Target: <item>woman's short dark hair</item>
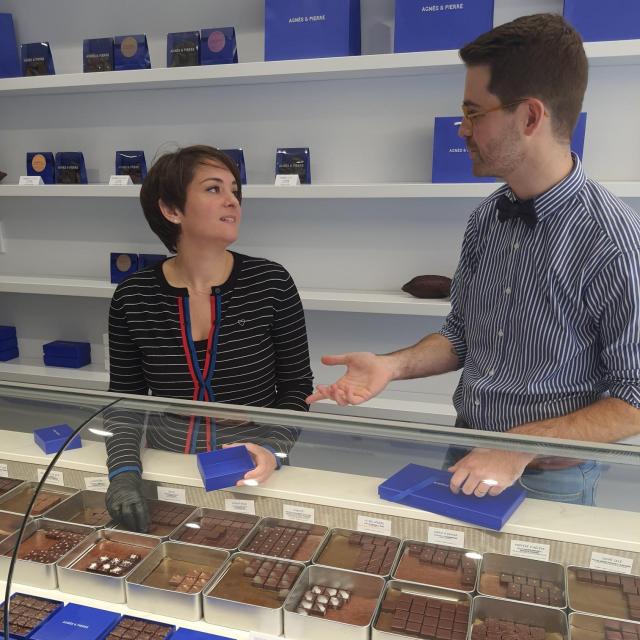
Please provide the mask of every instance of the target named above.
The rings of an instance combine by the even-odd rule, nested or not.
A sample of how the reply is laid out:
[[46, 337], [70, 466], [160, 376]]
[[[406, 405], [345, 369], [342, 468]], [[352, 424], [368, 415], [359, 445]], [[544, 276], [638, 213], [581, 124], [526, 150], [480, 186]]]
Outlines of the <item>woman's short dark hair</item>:
[[151, 228], [171, 253], [175, 253], [180, 232], [180, 226], [171, 222], [164, 217], [159, 205], [160, 199], [168, 206], [183, 212], [187, 196], [187, 189], [193, 178], [198, 165], [213, 163], [221, 164], [233, 174], [238, 190], [238, 201], [242, 199], [241, 180], [238, 168], [234, 161], [222, 151], [208, 145], [193, 145], [163, 155], [153, 164], [141, 187], [140, 200], [144, 214]]

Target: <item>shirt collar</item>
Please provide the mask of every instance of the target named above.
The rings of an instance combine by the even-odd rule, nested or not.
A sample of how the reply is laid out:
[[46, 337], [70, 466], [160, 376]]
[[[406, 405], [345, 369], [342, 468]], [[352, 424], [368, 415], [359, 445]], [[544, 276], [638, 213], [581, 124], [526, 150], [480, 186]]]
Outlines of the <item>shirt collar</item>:
[[[572, 152], [573, 165], [573, 169], [566, 178], [546, 192], [535, 198], [534, 201], [538, 222], [542, 222], [546, 218], [553, 213], [557, 212], [580, 192], [584, 186], [587, 179], [580, 160], [576, 154]], [[516, 196], [509, 188], [507, 194], [511, 200], [517, 200]]]

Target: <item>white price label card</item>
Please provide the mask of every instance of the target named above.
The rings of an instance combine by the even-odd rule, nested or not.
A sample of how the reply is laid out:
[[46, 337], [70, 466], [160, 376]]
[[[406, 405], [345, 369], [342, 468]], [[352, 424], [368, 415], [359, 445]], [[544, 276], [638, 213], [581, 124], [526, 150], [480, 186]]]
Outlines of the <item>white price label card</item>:
[[300, 186], [300, 176], [297, 174], [277, 174], [275, 181], [275, 186], [288, 187]]
[[550, 556], [550, 545], [516, 540], [512, 540], [510, 547], [510, 555], [516, 557], [529, 558], [539, 560], [548, 561]]
[[109, 186], [127, 186], [134, 185], [130, 175], [111, 175], [109, 182]]
[[283, 517], [284, 519], [296, 521], [310, 524], [314, 524], [315, 520], [315, 510], [311, 508], [287, 504], [283, 504]]
[[358, 516], [357, 525], [357, 531], [371, 534], [391, 536], [391, 521], [389, 520], [374, 518], [366, 516]]
[[[46, 483], [52, 485], [64, 486], [63, 472], [54, 470], [51, 470], [47, 478]], [[46, 469], [37, 468], [37, 475], [38, 481], [41, 481]]]
[[158, 499], [164, 501], [180, 504], [186, 504], [186, 490], [184, 489], [167, 487], [158, 487], [157, 489]]
[[597, 552], [592, 552], [590, 564], [590, 569], [607, 571], [628, 574], [632, 574], [633, 563], [633, 559]]
[[262, 632], [257, 632], [253, 631], [249, 633], [249, 640], [282, 640], [282, 637], [264, 633]]
[[464, 548], [465, 544], [465, 533], [460, 531], [443, 528], [433, 527], [428, 527], [428, 544], [445, 545], [460, 548]]
[[109, 479], [105, 476], [100, 477], [95, 477], [85, 478], [85, 485], [87, 490], [96, 491], [106, 493], [109, 485]]
[[0, 463], [0, 477], [6, 478], [9, 477], [8, 468], [7, 464], [2, 463], [1, 465]]
[[229, 499], [225, 499], [225, 510], [238, 513], [242, 513], [252, 515], [256, 515], [255, 508], [255, 501], [251, 500]]
[[19, 186], [37, 186], [44, 185], [44, 182], [41, 176], [20, 176], [19, 181]]

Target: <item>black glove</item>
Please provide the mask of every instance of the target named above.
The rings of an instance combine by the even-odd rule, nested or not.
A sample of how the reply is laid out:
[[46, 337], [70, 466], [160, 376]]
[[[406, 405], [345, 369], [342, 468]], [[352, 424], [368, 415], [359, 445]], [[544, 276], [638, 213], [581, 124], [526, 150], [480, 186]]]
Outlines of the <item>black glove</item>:
[[149, 515], [147, 503], [142, 493], [142, 481], [140, 475], [135, 472], [123, 472], [113, 478], [110, 483], [105, 500], [108, 511], [114, 521], [128, 530], [145, 533], [148, 529]]

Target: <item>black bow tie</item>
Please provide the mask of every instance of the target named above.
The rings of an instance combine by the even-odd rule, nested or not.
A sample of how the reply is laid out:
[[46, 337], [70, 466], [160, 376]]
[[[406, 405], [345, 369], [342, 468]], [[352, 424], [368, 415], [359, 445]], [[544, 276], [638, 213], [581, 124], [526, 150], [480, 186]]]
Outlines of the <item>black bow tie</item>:
[[537, 216], [533, 200], [521, 201], [517, 200], [513, 203], [506, 195], [502, 195], [497, 201], [498, 219], [503, 224], [506, 220], [521, 218], [530, 229], [535, 228], [537, 221]]

